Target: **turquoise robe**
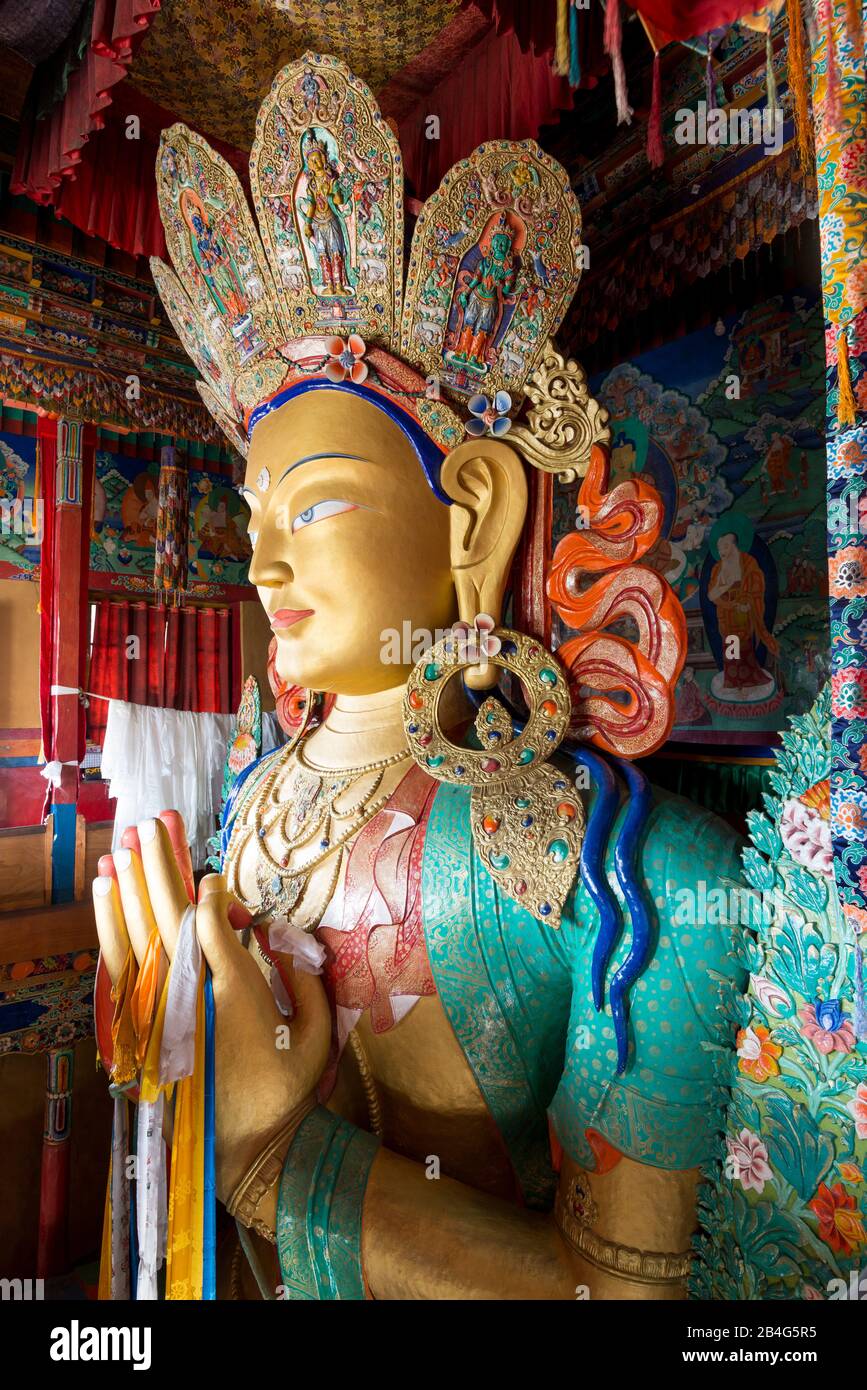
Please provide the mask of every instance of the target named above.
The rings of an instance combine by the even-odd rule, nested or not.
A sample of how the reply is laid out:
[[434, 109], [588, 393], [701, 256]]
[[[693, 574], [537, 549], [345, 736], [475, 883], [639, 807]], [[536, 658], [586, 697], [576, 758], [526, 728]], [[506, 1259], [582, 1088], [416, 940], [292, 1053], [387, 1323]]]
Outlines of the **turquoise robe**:
[[[625, 1074], [617, 1075], [614, 1030], [609, 1005], [597, 1013], [592, 1000], [590, 965], [600, 920], [580, 877], [567, 898], [559, 930], [541, 922], [505, 894], [478, 858], [470, 829], [470, 789], [441, 783], [433, 801], [425, 836], [422, 875], [423, 925], [432, 971], [441, 1003], [506, 1145], [526, 1204], [545, 1211], [552, 1205], [556, 1180], [550, 1155], [549, 1120], [564, 1151], [590, 1171], [596, 1162], [586, 1132], [594, 1130], [624, 1155], [654, 1167], [677, 1171], [707, 1161], [723, 1121], [731, 1041], [725, 994], [745, 989], [746, 976], [734, 950], [740, 922], [710, 925], [685, 920], [683, 889], [692, 891], [699, 906], [713, 888], [742, 887], [739, 837], [718, 817], [680, 798], [658, 791], [641, 839], [639, 858], [644, 883], [654, 906], [655, 946], [649, 963], [630, 991], [630, 1051]], [[375, 1138], [320, 1108], [302, 1126], [288, 1155], [281, 1185], [277, 1234], [287, 1298], [363, 1298], [360, 1250], [361, 1213], [366, 1179], [378, 1146]], [[609, 882], [623, 910], [625, 926], [605, 974], [609, 981], [629, 950], [629, 918], [614, 871], [614, 850], [625, 806], [609, 836], [606, 865]], [[238, 798], [232, 796], [225, 817], [224, 850]]]

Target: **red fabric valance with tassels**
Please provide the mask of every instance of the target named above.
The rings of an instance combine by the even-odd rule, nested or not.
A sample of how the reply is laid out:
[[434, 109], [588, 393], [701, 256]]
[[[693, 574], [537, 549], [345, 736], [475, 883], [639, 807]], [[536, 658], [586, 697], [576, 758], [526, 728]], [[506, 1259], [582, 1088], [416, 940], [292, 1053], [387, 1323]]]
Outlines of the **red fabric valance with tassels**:
[[670, 39], [682, 41], [703, 36], [715, 29], [722, 28], [761, 8], [760, 0], [626, 0], [630, 7], [638, 12], [658, 30], [663, 31]]
[[[13, 194], [24, 194], [42, 204], [57, 203], [56, 191], [61, 182], [74, 177], [82, 159], [82, 151], [93, 132], [102, 129], [105, 122], [104, 112], [112, 105], [112, 89], [126, 76], [136, 48], [145, 34], [153, 16], [160, 9], [160, 0], [95, 0], [90, 43], [81, 66], [71, 73], [65, 97], [42, 121], [36, 121], [30, 113], [22, 124], [11, 184]], [[129, 141], [126, 152], [127, 156], [134, 142]]]

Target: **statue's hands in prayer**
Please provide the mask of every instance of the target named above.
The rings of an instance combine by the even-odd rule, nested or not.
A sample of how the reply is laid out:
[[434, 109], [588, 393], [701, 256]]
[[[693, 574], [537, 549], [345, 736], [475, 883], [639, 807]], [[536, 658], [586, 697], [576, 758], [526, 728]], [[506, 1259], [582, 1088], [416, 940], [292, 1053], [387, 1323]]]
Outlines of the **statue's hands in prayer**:
[[[196, 932], [212, 974], [216, 1016], [216, 1175], [218, 1195], [225, 1201], [252, 1163], [297, 1110], [302, 1118], [326, 1064], [331, 1036], [330, 1016], [322, 982], [317, 976], [294, 972], [288, 962], [284, 968], [297, 1002], [286, 1047], [286, 1019], [279, 1013], [268, 983], [251, 954], [242, 946], [238, 931], [249, 923], [250, 914], [228, 893], [223, 875], [210, 874], [201, 881], [196, 908]], [[174, 952], [182, 919], [192, 899], [193, 881], [183, 824], [177, 812], [166, 812], [159, 820], [146, 821], [123, 835], [123, 849], [101, 860], [93, 894], [100, 948], [113, 985], [120, 976], [130, 943], [140, 965], [153, 929], [158, 930], [163, 953], [160, 984]]]

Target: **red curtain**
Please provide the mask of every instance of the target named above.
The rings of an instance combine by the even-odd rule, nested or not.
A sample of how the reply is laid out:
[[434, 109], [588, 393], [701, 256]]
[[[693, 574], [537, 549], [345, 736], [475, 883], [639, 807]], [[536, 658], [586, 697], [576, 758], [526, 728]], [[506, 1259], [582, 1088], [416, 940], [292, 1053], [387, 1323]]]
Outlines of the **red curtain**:
[[56, 186], [74, 174], [82, 158], [82, 150], [94, 131], [101, 130], [104, 124], [104, 112], [112, 103], [112, 90], [126, 75], [135, 50], [160, 5], [160, 0], [95, 0], [90, 43], [81, 66], [71, 73], [65, 97], [43, 121], [34, 120], [32, 111], [24, 119], [19, 136], [11, 187], [12, 193], [24, 193], [39, 203], [53, 203]]
[[55, 483], [57, 452], [57, 418], [39, 415], [37, 422], [37, 443], [40, 489], [39, 498], [42, 504], [40, 566], [40, 663], [39, 682], [41, 733], [44, 757], [51, 760], [53, 743], [52, 713], [53, 707], [51, 693], [54, 632], [54, 557]]
[[207, 608], [167, 608], [139, 601], [127, 602], [99, 599], [96, 604], [88, 691], [105, 699], [90, 699], [88, 714], [88, 738], [101, 745], [107, 720], [109, 697], [155, 707], [222, 713], [231, 712], [233, 697], [231, 678], [232, 626], [230, 610]]
[[[438, 185], [447, 170], [486, 140], [536, 138], [541, 126], [555, 120], [559, 111], [573, 107], [573, 93], [567, 79], [553, 74], [549, 55], [523, 54], [517, 35], [511, 31], [500, 36], [493, 31], [466, 56], [462, 64], [426, 96], [398, 128], [407, 173], [418, 198], [425, 199]], [[427, 121], [432, 114], [440, 119], [439, 140], [427, 139]]]

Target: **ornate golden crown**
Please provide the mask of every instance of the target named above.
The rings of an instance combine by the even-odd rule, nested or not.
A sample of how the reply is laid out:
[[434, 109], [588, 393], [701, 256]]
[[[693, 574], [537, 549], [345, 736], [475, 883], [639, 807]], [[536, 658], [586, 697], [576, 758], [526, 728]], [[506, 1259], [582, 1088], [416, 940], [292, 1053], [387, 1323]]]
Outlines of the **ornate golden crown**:
[[309, 52], [279, 72], [259, 112], [250, 163], [250, 182], [258, 232], [236, 173], [202, 138], [179, 123], [163, 133], [157, 164], [158, 194], [169, 252], [177, 274], [156, 258], [150, 266], [173, 326], [203, 378], [197, 386], [208, 409], [243, 454], [253, 413], [291, 385], [311, 375], [366, 384], [397, 399], [443, 449], [454, 447], [466, 433], [505, 432], [526, 388], [536, 410], [520, 433], [529, 461], [552, 471], [565, 472], [588, 460], [592, 444], [606, 438], [605, 415], [588, 396], [581, 369], [557, 356], [551, 341], [580, 281], [581, 211], [563, 169], [532, 141], [490, 141], [454, 167], [425, 205], [414, 229], [404, 290], [402, 160], [398, 143], [367, 87], [335, 59]]

